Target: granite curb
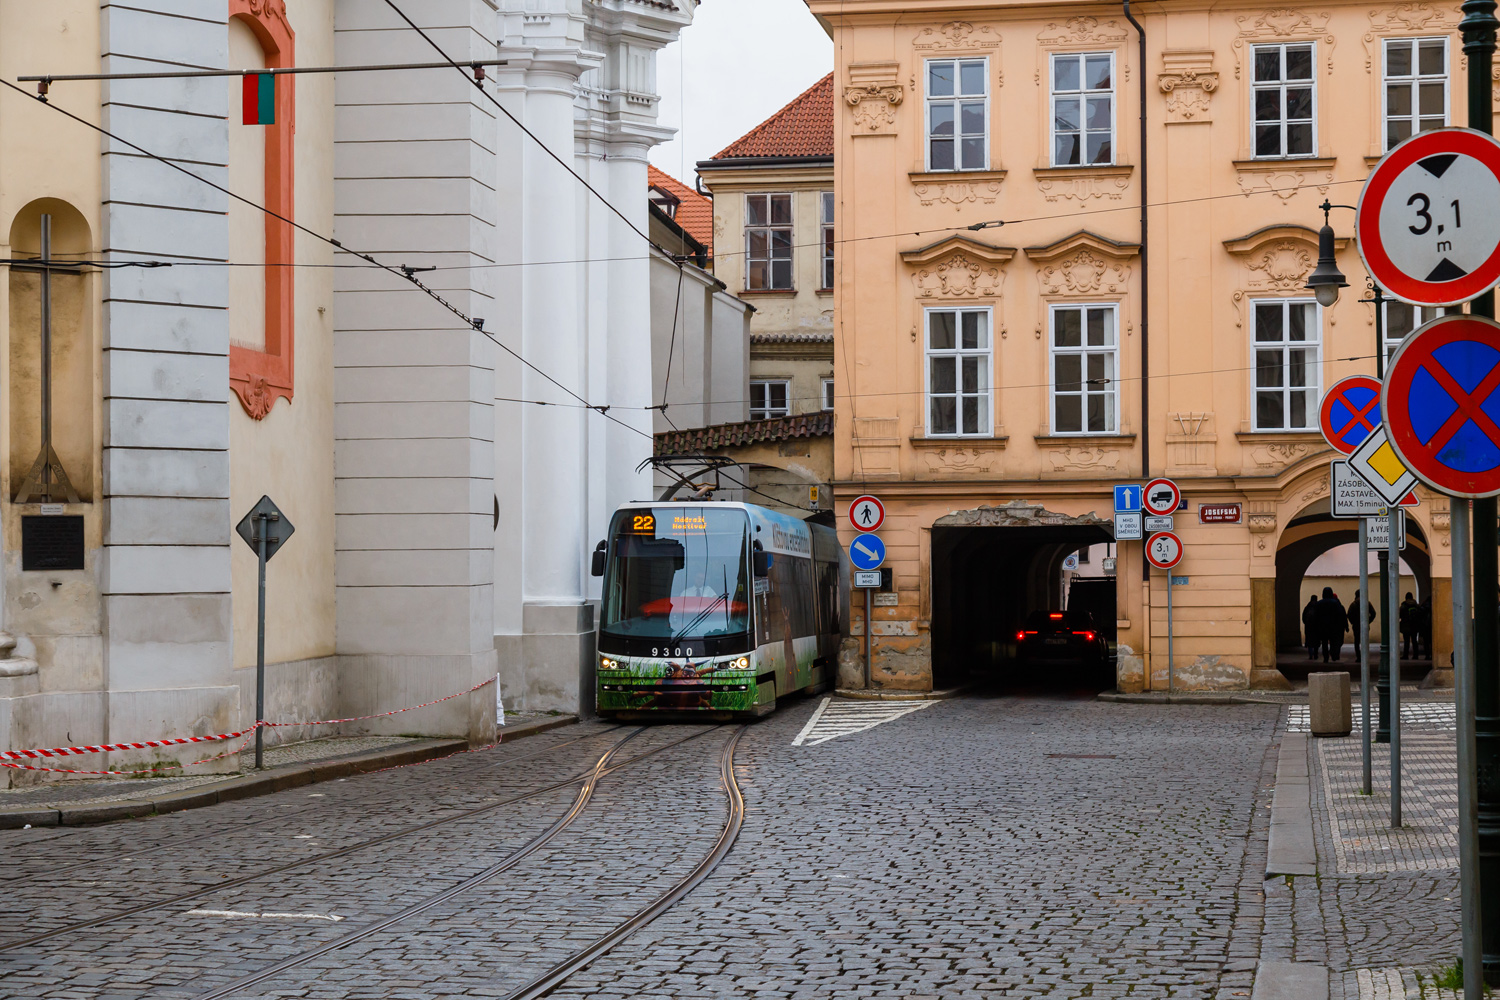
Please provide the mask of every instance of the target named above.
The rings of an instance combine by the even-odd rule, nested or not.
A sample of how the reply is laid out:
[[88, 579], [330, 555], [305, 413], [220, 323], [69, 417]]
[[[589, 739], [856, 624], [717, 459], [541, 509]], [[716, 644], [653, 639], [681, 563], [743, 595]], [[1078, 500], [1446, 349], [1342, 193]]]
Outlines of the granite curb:
[[837, 697], [860, 700], [887, 701], [922, 701], [950, 699], [966, 693], [972, 688], [971, 684], [952, 688], [929, 691], [916, 691], [868, 689], [837, 689], [833, 692]]
[[1169, 694], [1162, 692], [1131, 692], [1105, 691], [1098, 695], [1099, 700], [1110, 702], [1148, 704], [1205, 704], [1214, 705], [1237, 704], [1265, 704], [1286, 705], [1306, 703], [1307, 699], [1306, 691], [1281, 694], [1270, 692], [1180, 692]]
[[[29, 806], [0, 810], [0, 829], [52, 826], [74, 826], [159, 815], [265, 795], [297, 787], [432, 760], [470, 749], [465, 739], [432, 739], [333, 759], [298, 763], [263, 772], [224, 776], [224, 780], [157, 795], [144, 795], [137, 799], [96, 804], [81, 803], [50, 807]], [[501, 742], [508, 742], [579, 722], [576, 715], [564, 715], [506, 727], [499, 734]]]

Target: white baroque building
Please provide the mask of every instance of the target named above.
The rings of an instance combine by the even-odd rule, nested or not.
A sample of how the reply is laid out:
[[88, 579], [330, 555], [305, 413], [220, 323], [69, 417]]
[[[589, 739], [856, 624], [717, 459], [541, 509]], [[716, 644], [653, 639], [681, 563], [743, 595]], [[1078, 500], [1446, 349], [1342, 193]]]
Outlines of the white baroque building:
[[[359, 262], [119, 143], [100, 136], [15, 92], [0, 93], [0, 237], [5, 257], [37, 257], [42, 214], [59, 252], [100, 263], [169, 259], [169, 268], [79, 269], [54, 277], [54, 440], [80, 496], [46, 507], [17, 490], [37, 451], [35, 273], [15, 267], [0, 288], [6, 408], [0, 408], [0, 585], [0, 749], [223, 733], [254, 721], [255, 557], [230, 531], [261, 494], [271, 495], [298, 530], [268, 568], [268, 719], [301, 721], [376, 714], [459, 692], [498, 674], [507, 708], [590, 710], [596, 581], [587, 574], [590, 553], [615, 505], [649, 495], [653, 380], [647, 152], [672, 133], [657, 122], [656, 55], [690, 21], [697, 0], [398, 0], [399, 5], [456, 61], [505, 60], [487, 70], [483, 94], [459, 71], [346, 72], [278, 78], [276, 126], [243, 125], [237, 77], [55, 85], [51, 101], [380, 261], [416, 268], [435, 292], [484, 325], [480, 332], [409, 283]], [[429, 62], [440, 56], [379, 0], [199, 0], [127, 5], [115, 0], [0, 6], [0, 74], [132, 71]], [[346, 725], [343, 731], [493, 736], [495, 697], [488, 689], [407, 715]], [[60, 513], [81, 523], [84, 565], [38, 569], [22, 542], [37, 520]], [[165, 752], [93, 757], [98, 768], [174, 756]], [[328, 731], [304, 727], [275, 731], [286, 740]]]

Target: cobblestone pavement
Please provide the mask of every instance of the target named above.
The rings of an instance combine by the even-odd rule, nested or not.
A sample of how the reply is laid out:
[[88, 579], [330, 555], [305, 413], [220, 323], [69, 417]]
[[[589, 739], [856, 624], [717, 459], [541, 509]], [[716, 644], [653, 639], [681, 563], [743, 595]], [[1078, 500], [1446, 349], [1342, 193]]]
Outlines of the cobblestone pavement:
[[[973, 696], [941, 702], [815, 744], [808, 726], [823, 699], [797, 700], [745, 732], [735, 761], [747, 813], [736, 847], [713, 875], [680, 903], [564, 983], [554, 997], [956, 998], [1119, 997], [1248, 998], [1258, 958], [1324, 963], [1335, 1000], [1440, 995], [1421, 982], [1456, 952], [1456, 872], [1443, 866], [1441, 830], [1405, 834], [1398, 847], [1377, 844], [1379, 802], [1348, 802], [1350, 752], [1358, 780], [1358, 741], [1311, 741], [1321, 878], [1264, 881], [1268, 811], [1286, 708], [1273, 705], [1139, 705], [1061, 696]], [[0, 832], [0, 878], [9, 919], [0, 938], [0, 997], [86, 1000], [194, 997], [360, 929], [472, 876], [543, 833], [575, 802], [579, 785], [548, 786], [583, 774], [624, 737], [614, 762], [658, 751], [605, 775], [578, 819], [513, 868], [446, 901], [234, 994], [242, 997], [356, 998], [504, 997], [651, 902], [709, 853], [726, 817], [718, 755], [737, 727], [587, 723], [476, 753], [186, 813], [100, 827]], [[1435, 728], [1408, 734], [1409, 782], [1440, 784], [1445, 733]], [[172, 904], [81, 929], [77, 923], [178, 896]], [[301, 859], [309, 863], [225, 889], [220, 885]], [[403, 835], [416, 825], [481, 807], [488, 811]], [[50, 930], [55, 936], [17, 948], [5, 943]], [[1391, 857], [1422, 863], [1389, 871]], [[1429, 795], [1440, 828], [1441, 794]]]
[[1296, 910], [1299, 960], [1324, 962], [1330, 967], [1332, 1000], [1376, 1000], [1418, 998], [1437, 1000], [1454, 996], [1430, 982], [1440, 969], [1453, 963], [1460, 949], [1456, 822], [1456, 756], [1451, 702], [1446, 711], [1410, 718], [1403, 705], [1403, 829], [1390, 830], [1390, 773], [1388, 744], [1372, 747], [1372, 796], [1361, 795], [1361, 740], [1358, 726], [1350, 737], [1311, 740], [1310, 757], [1320, 878], [1288, 880], [1277, 888], [1278, 907]]

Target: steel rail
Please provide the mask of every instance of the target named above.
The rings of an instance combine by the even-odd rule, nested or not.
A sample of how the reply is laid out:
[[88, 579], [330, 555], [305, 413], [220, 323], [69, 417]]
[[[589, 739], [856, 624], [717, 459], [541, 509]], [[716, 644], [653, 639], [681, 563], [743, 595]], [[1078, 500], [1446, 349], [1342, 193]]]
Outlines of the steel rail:
[[741, 725], [721, 752], [721, 779], [726, 798], [726, 816], [723, 828], [712, 850], [690, 873], [651, 903], [585, 948], [559, 963], [520, 989], [509, 994], [504, 1000], [536, 1000], [549, 994], [570, 977], [648, 924], [694, 889], [716, 869], [734, 846], [744, 818], [744, 800], [735, 777], [733, 759], [738, 743], [748, 727], [749, 723]]
[[[302, 867], [343, 857], [359, 851], [454, 822], [470, 818], [585, 781], [594, 780], [595, 768], [560, 780], [544, 787], [521, 793], [502, 800], [436, 819], [338, 849], [216, 884], [206, 885], [163, 899], [139, 905], [23, 938], [0, 942], [0, 953], [79, 931], [98, 927], [127, 917], [173, 905], [221, 890], [234, 888]], [[609, 773], [711, 732], [718, 727], [714, 726], [610, 766], [602, 773]], [[639, 727], [608, 751], [606, 758], [643, 731], [645, 727]]]
[[[0, 885], [13, 886], [44, 877], [60, 876], [96, 865], [132, 860], [176, 847], [183, 847], [216, 837], [240, 832], [240, 827], [253, 825], [261, 821], [257, 818], [250, 818], [230, 827], [221, 827], [195, 836], [164, 841], [135, 851], [122, 851], [100, 856], [63, 868], [57, 868], [0, 879]], [[580, 736], [529, 754], [496, 762], [489, 767], [506, 766], [547, 754], [572, 744], [606, 735], [623, 727], [617, 724], [600, 732]], [[278, 819], [294, 819], [320, 810], [318, 806], [310, 806], [278, 817]], [[66, 839], [60, 835], [31, 842], [36, 846]], [[459, 755], [456, 753], [418, 763], [429, 763]], [[17, 860], [13, 855], [10, 860]]]

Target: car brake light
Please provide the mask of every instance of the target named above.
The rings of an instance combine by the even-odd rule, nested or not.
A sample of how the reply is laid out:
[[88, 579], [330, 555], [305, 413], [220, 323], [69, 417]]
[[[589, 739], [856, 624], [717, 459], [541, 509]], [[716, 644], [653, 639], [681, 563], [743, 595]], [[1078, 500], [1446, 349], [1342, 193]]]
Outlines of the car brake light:
[[1024, 631], [1018, 631], [1016, 634], [1016, 641], [1020, 642], [1024, 641], [1025, 633]]
[[1091, 641], [1095, 640], [1095, 633], [1092, 631], [1084, 631], [1076, 630], [1072, 633], [1075, 635], [1080, 635], [1084, 636], [1086, 640]]
[[1050, 613], [1048, 618], [1055, 620], [1060, 620], [1065, 616], [1061, 613]]

